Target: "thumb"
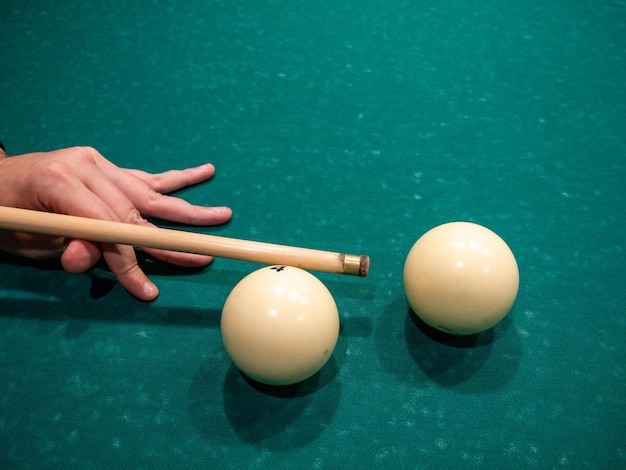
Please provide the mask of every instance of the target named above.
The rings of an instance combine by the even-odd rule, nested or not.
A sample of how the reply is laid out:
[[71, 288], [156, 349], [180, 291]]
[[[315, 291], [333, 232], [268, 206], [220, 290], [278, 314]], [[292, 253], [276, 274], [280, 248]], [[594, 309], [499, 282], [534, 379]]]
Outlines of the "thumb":
[[100, 259], [101, 253], [99, 246], [94, 243], [82, 240], [71, 240], [61, 256], [61, 264], [66, 271], [73, 273], [81, 273], [86, 271], [95, 265], [98, 261]]

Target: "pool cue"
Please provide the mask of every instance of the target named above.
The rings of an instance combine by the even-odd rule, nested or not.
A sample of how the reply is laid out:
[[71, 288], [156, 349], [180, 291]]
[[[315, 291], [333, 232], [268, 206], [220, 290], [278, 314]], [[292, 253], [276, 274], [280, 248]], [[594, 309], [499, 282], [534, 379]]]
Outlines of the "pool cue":
[[271, 265], [279, 264], [297, 267], [308, 270], [353, 275], [365, 277], [369, 270], [369, 257], [365, 255], [354, 255], [297, 247], [210, 235], [177, 230], [145, 226], [31, 210], [0, 206], [0, 229], [33, 233], [99, 242], [198, 254]]

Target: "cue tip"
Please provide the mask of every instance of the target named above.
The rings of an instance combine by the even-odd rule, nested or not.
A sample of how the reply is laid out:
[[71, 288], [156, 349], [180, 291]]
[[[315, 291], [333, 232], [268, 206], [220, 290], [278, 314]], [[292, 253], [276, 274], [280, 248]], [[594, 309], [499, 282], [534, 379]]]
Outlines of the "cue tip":
[[370, 260], [369, 256], [363, 255], [360, 258], [359, 268], [359, 272], [358, 274], [360, 277], [364, 277], [368, 275], [370, 264]]

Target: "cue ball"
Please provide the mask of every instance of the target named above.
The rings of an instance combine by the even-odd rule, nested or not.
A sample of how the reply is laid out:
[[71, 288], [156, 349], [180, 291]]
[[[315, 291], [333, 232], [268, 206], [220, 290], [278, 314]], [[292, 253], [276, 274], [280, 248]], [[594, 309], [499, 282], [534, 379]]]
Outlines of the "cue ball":
[[480, 225], [464, 222], [452, 222], [435, 227], [423, 235], [412, 247], [407, 257], [404, 268], [404, 288], [408, 302], [417, 316], [430, 326], [445, 332], [457, 335], [467, 335], [479, 333], [496, 325], [511, 309], [517, 295], [519, 284], [518, 265], [510, 248], [497, 234]]
[[270, 385], [288, 385], [303, 381], [318, 372], [330, 358], [338, 340], [340, 322], [336, 304], [330, 292], [322, 282], [308, 272], [296, 267], [273, 266], [260, 269], [249, 274], [236, 285], [227, 298], [222, 311], [221, 324], [222, 339], [226, 350], [235, 365], [247, 376], [259, 382]]

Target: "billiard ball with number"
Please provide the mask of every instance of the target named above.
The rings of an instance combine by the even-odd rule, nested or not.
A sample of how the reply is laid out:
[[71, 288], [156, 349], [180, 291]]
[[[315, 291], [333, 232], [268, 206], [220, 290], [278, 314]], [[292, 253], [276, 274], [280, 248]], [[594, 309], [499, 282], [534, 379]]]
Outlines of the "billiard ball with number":
[[224, 305], [221, 320], [221, 332], [225, 349], [238, 369], [252, 379], [268, 385], [290, 385], [307, 379], [320, 370], [330, 358], [338, 340], [339, 328], [338, 310], [332, 295], [322, 282], [305, 270], [287, 266], [272, 266], [257, 270], [246, 276], [233, 288]]

